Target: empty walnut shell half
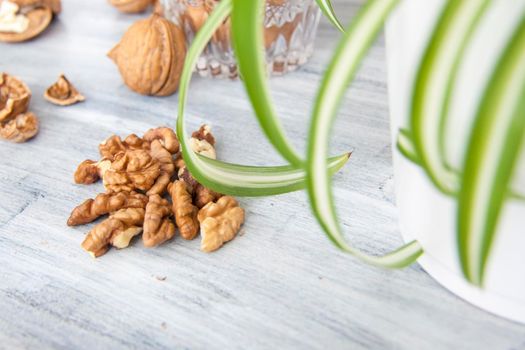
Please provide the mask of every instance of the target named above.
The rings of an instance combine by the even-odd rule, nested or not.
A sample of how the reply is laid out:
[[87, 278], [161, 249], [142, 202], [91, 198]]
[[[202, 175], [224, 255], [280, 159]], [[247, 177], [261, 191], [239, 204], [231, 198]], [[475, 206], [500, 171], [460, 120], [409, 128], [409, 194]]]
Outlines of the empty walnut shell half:
[[27, 111], [31, 95], [30, 90], [24, 82], [17, 78], [4, 73], [0, 73], [0, 122], [8, 121], [18, 115]]
[[154, 13], [150, 18], [138, 21], [131, 26], [124, 35], [120, 43], [110, 51], [108, 55], [117, 65], [125, 84], [134, 91], [144, 95], [166, 96], [172, 94], [177, 90], [186, 52], [185, 36], [183, 32], [178, 26]]
[[39, 128], [38, 119], [33, 113], [30, 112], [26, 113], [20, 114], [5, 124], [0, 126], [0, 137], [13, 142], [20, 143], [25, 142], [30, 139], [34, 137], [38, 132]]
[[140, 13], [145, 11], [153, 2], [152, 0], [109, 0], [110, 4], [117, 8], [120, 11], [124, 13]]
[[85, 98], [70, 82], [64, 75], [60, 75], [56, 83], [52, 85], [46, 90], [44, 94], [44, 98], [50, 102], [57, 105], [66, 106], [74, 104], [85, 100]]
[[43, 32], [49, 25], [53, 17], [53, 13], [50, 7], [46, 6], [40, 7], [31, 7], [28, 12], [23, 14], [27, 17], [29, 23], [26, 30], [20, 33], [10, 32], [0, 32], [0, 41], [13, 43], [17, 42], [21, 42], [29, 40], [37, 36]]

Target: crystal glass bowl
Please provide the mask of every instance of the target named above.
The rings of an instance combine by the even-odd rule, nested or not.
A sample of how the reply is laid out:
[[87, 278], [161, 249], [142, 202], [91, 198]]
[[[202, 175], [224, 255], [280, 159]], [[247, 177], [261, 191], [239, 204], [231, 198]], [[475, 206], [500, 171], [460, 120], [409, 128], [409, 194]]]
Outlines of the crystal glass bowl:
[[[270, 75], [280, 75], [296, 69], [307, 61], [313, 52], [315, 38], [320, 16], [320, 11], [314, 0], [267, 0], [264, 27], [266, 55]], [[238, 74], [231, 43], [229, 18], [217, 31], [199, 60], [196, 69], [201, 76], [237, 78]], [[197, 32], [201, 27], [219, 0], [160, 0], [164, 16], [183, 28], [189, 45]]]

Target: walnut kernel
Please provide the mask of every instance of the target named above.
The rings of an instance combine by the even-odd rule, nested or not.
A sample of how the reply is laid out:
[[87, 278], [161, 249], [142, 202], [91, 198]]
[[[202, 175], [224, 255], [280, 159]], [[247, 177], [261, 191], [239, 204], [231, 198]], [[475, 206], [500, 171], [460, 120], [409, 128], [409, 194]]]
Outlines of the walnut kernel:
[[[89, 253], [94, 257], [98, 257], [106, 252], [109, 244], [112, 240], [112, 237], [117, 237], [124, 238], [121, 236], [124, 232], [127, 238], [132, 233], [140, 232], [144, 219], [145, 210], [141, 208], [130, 208], [120, 210], [114, 213], [108, 218], [93, 228], [87, 235], [82, 244], [83, 249]], [[125, 247], [122, 241], [117, 239], [117, 242], [120, 247]]]
[[95, 199], [89, 199], [84, 202], [73, 210], [67, 222], [68, 226], [73, 226], [85, 224], [93, 221], [101, 216], [121, 209], [130, 208], [145, 208], [148, 201], [148, 197], [142, 194], [134, 192], [120, 192], [116, 193], [103, 193], [96, 196]]
[[209, 203], [198, 212], [198, 219], [200, 223], [201, 231], [201, 251], [210, 252], [217, 250], [225, 243], [233, 239], [239, 230], [244, 220], [244, 211], [233, 197], [227, 196], [223, 196], [215, 203]]
[[143, 243], [147, 247], [153, 247], [161, 244], [173, 238], [175, 234], [175, 226], [169, 217], [173, 214], [168, 201], [156, 194], [151, 196], [150, 197], [146, 209], [144, 223]]
[[197, 235], [199, 228], [199, 223], [197, 219], [198, 209], [192, 202], [192, 196], [189, 189], [184, 181], [178, 180], [168, 186], [168, 190], [172, 199], [172, 207], [176, 223], [181, 235], [184, 239], [191, 240]]
[[136, 190], [147, 191], [152, 187], [160, 173], [160, 166], [158, 160], [152, 157], [148, 151], [144, 150], [131, 150], [117, 154], [109, 169], [103, 174], [103, 180], [106, 190], [114, 192], [126, 191], [130, 192]]

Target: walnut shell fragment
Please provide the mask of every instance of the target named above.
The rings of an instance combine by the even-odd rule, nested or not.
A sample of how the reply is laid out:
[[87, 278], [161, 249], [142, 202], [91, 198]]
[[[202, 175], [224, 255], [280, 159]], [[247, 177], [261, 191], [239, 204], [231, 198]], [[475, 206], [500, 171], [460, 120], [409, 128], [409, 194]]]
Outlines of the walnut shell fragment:
[[60, 75], [56, 83], [52, 85], [45, 91], [44, 96], [45, 99], [54, 104], [62, 106], [66, 106], [81, 102], [85, 100], [85, 97], [81, 94], [79, 92], [64, 75]]
[[31, 92], [26, 84], [22, 80], [4, 73], [0, 73], [0, 122], [7, 121], [22, 113], [27, 111], [31, 97]]
[[166, 96], [174, 93], [178, 87], [186, 52], [185, 35], [180, 27], [154, 13], [150, 18], [138, 21], [129, 28], [122, 38], [120, 43], [107, 54], [116, 64], [126, 85], [134, 91], [144, 95]]
[[120, 11], [124, 13], [141, 13], [145, 11], [153, 2], [153, 0], [109, 0], [109, 3]]
[[118, 193], [102, 193], [96, 196], [95, 199], [88, 199], [73, 210], [67, 222], [67, 226], [75, 226], [89, 223], [95, 220], [100, 216], [123, 209], [130, 208], [145, 208], [148, 201], [148, 197], [142, 194], [134, 192], [120, 192]]
[[170, 218], [172, 212], [168, 201], [156, 194], [151, 196], [150, 197], [146, 209], [144, 223], [143, 238], [144, 246], [149, 247], [154, 247], [163, 243], [173, 238], [175, 234], [175, 226]]
[[168, 190], [172, 199], [172, 207], [176, 223], [182, 238], [189, 240], [194, 239], [199, 230], [199, 223], [197, 218], [198, 208], [193, 205], [190, 190], [185, 182], [181, 180], [178, 180], [168, 186]]
[[233, 239], [236, 235], [244, 221], [245, 213], [234, 198], [229, 196], [223, 196], [215, 203], [209, 203], [198, 212], [198, 219], [200, 223], [201, 231], [201, 250], [205, 252], [211, 252], [218, 249], [225, 243]]
[[38, 132], [39, 128], [39, 124], [38, 119], [32, 112], [28, 112], [21, 114], [17, 115], [15, 118], [4, 124], [0, 126], [0, 137], [8, 140], [13, 142], [20, 143], [25, 142], [30, 139], [34, 137]]
[[34, 38], [42, 33], [49, 25], [53, 17], [53, 12], [50, 7], [44, 6], [39, 7], [31, 7], [27, 8], [27, 13], [22, 7], [23, 15], [27, 18], [28, 22], [27, 27], [24, 31], [19, 33], [15, 32], [0, 32], [0, 41], [5, 42], [9, 42], [13, 43], [26, 41]]

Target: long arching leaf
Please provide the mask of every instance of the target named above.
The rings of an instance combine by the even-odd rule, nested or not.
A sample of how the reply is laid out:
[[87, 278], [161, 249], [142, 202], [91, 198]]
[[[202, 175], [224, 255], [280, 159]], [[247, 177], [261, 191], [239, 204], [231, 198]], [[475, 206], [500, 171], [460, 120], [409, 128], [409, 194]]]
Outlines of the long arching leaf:
[[459, 197], [458, 218], [458, 244], [461, 264], [465, 277], [474, 284], [479, 285], [483, 283], [485, 270], [497, 229], [509, 186], [525, 140], [525, 15], [501, 57], [486, 89], [477, 113], [467, 149]]
[[[305, 187], [305, 180], [306, 174], [303, 167], [292, 166], [258, 167], [231, 164], [199, 156], [192, 152], [188, 142], [188, 138], [185, 132], [185, 122], [184, 118], [187, 95], [193, 69], [199, 56], [220, 24], [225, 20], [230, 13], [232, 4], [232, 0], [222, 0], [197, 34], [192, 45], [188, 51], [179, 86], [179, 102], [177, 126], [177, 132], [182, 146], [184, 158], [190, 171], [199, 182], [216, 191], [226, 194], [244, 196], [260, 196], [284, 193], [301, 189]], [[338, 157], [331, 158], [329, 162], [331, 171], [334, 172], [341, 168], [348, 160], [349, 154], [344, 154]]]
[[308, 176], [308, 192], [315, 216], [330, 239], [340, 248], [371, 264], [387, 267], [401, 267], [413, 263], [422, 253], [422, 249], [417, 241], [412, 241], [395, 251], [384, 256], [371, 256], [360, 251], [349, 245], [344, 238], [337, 218], [326, 158], [328, 152], [329, 136], [340, 103], [349, 83], [353, 78], [364, 56], [379, 32], [387, 15], [393, 10], [399, 0], [370, 0], [362, 9], [347, 31], [347, 35], [340, 44], [330, 64], [322, 82], [317, 98], [310, 127], [307, 162]]
[[243, 80], [247, 92], [260, 125], [268, 139], [279, 153], [290, 163], [297, 166], [302, 165], [303, 161], [297, 154], [287, 139], [280, 121], [274, 109], [266, 77], [267, 73], [263, 37], [263, 27], [265, 0], [233, 0], [232, 27], [233, 42], [238, 64], [238, 68]]
[[488, 5], [489, 0], [480, 0], [478, 1], [448, 1], [430, 39], [418, 72], [412, 100], [411, 129], [417, 157], [433, 183], [443, 192], [447, 194], [455, 194], [458, 190], [458, 178], [447, 166], [444, 154], [444, 133], [450, 100], [459, 65], [463, 57], [468, 42], [478, 22]]
[[316, 0], [317, 3], [320, 8], [325, 16], [331, 21], [334, 26], [342, 32], [344, 33], [344, 29], [343, 27], [339, 21], [336, 15], [330, 0]]

